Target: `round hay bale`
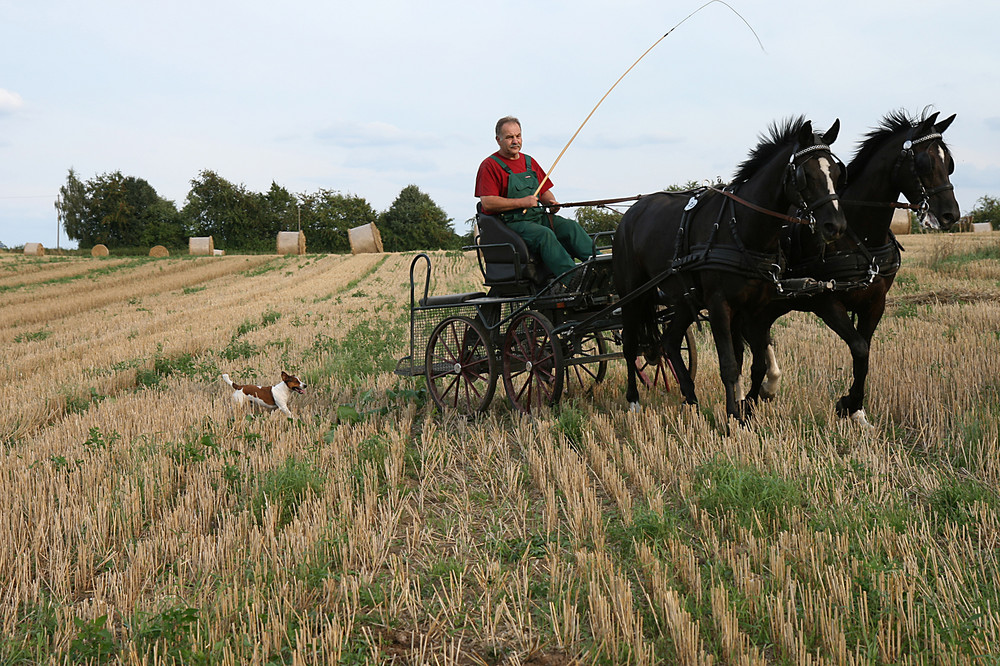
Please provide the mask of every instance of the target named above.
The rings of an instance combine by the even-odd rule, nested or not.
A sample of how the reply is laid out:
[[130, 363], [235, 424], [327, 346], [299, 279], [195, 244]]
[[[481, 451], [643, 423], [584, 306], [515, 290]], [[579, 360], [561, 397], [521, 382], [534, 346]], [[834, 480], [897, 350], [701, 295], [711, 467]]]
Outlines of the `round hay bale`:
[[301, 255], [305, 254], [306, 248], [305, 234], [301, 231], [283, 231], [278, 233], [277, 238], [277, 254], [282, 255], [292, 254]]
[[189, 254], [194, 255], [204, 255], [211, 256], [215, 254], [214, 241], [212, 235], [207, 237], [193, 237], [189, 238]]
[[383, 253], [383, 246], [380, 234], [374, 223], [365, 225], [353, 228], [349, 230], [349, 238], [352, 254], [369, 253]]
[[45, 252], [44, 247], [39, 243], [26, 243], [24, 246], [24, 254], [34, 256], [44, 256]]
[[910, 234], [912, 229], [908, 210], [903, 209], [896, 209], [893, 214], [893, 216], [890, 224], [890, 228], [893, 234], [898, 235]]
[[108, 248], [103, 244], [98, 244], [93, 246], [91, 252], [92, 257], [106, 257], [110, 255]]
[[161, 245], [158, 245], [151, 248], [149, 252], [149, 257], [159, 258], [168, 257], [169, 253], [168, 249]]
[[979, 233], [988, 232], [992, 230], [991, 223], [987, 222], [972, 223], [972, 232]]

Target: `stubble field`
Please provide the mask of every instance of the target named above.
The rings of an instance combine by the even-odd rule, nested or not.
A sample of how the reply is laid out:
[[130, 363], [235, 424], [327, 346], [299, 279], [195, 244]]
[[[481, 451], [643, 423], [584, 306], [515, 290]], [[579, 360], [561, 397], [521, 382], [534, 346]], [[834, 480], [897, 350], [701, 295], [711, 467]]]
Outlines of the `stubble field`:
[[[873, 433], [834, 417], [833, 404], [850, 382], [848, 349], [811, 314], [786, 316], [774, 330], [785, 379], [778, 400], [764, 405], [748, 428], [726, 432], [716, 358], [707, 329], [698, 333], [700, 410], [681, 408], [677, 392], [643, 393], [644, 411], [631, 415], [624, 410], [624, 367], [617, 361], [593, 394], [571, 398], [531, 419], [517, 417], [498, 395], [486, 417], [471, 421], [435, 413], [420, 382], [394, 376], [395, 360], [407, 352], [410, 259], [408, 254], [142, 258], [0, 257], [0, 498], [0, 663], [145, 663], [735, 664], [996, 663], [1000, 658], [1000, 425], [1000, 234], [904, 237], [904, 262], [875, 341], [867, 407]], [[295, 419], [235, 408], [220, 373], [244, 383], [274, 384], [283, 369], [298, 374], [310, 387], [290, 402]], [[461, 253], [433, 254], [432, 294], [476, 290], [480, 281], [474, 258]]]

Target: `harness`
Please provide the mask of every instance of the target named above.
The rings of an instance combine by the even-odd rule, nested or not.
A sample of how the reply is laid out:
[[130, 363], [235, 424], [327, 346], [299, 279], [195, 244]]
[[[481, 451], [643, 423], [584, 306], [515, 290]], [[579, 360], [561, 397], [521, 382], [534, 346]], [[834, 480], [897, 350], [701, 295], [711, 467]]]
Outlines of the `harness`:
[[[869, 287], [877, 277], [891, 277], [897, 273], [901, 264], [901, 252], [904, 248], [889, 230], [889, 243], [869, 249], [850, 227], [846, 233], [847, 238], [857, 246], [853, 249], [818, 255], [809, 259], [788, 264], [784, 277], [792, 281], [812, 278], [824, 285], [823, 291], [847, 291]], [[803, 291], [802, 287], [785, 290], [797, 292]], [[790, 297], [799, 293], [788, 293]], [[805, 291], [811, 291], [806, 286]]]
[[[789, 279], [803, 279], [809, 277], [821, 277], [827, 282], [829, 290], [846, 291], [868, 287], [879, 277], [891, 277], [897, 273], [901, 264], [901, 253], [904, 249], [891, 230], [887, 230], [889, 242], [873, 248], [868, 248], [854, 230], [848, 227], [845, 237], [856, 246], [852, 249], [823, 254], [789, 264], [786, 274]], [[911, 139], [915, 128], [911, 127], [892, 168], [892, 180], [898, 183], [900, 173], [905, 162], [919, 188], [920, 202], [915, 204], [850, 201], [845, 203], [861, 206], [903, 208], [917, 211], [921, 225], [929, 209], [929, 198], [939, 193], [955, 189], [950, 182], [927, 190], [923, 182], [917, 162], [925, 153], [918, 154], [913, 150], [915, 145], [944, 138], [941, 133], [932, 133], [916, 139]]]
[[[689, 225], [698, 202], [699, 193], [691, 197], [682, 215], [676, 239], [673, 259], [671, 263], [671, 272], [676, 273], [707, 266], [721, 271], [735, 273], [745, 277], [772, 280], [781, 272], [781, 249], [774, 253], [762, 253], [748, 249], [739, 233], [735, 212], [735, 201], [730, 198], [723, 198], [708, 241], [691, 245], [688, 241]], [[733, 242], [732, 246], [715, 244], [724, 218], [728, 218], [728, 226]], [[707, 190], [720, 191], [715, 188], [702, 188], [701, 193]]]

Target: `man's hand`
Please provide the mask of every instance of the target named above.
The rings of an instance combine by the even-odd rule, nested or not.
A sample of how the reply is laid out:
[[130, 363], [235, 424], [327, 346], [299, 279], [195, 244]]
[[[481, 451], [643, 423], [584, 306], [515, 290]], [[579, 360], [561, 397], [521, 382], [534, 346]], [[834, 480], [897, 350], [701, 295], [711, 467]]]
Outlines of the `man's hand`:
[[556, 214], [562, 208], [550, 190], [542, 194], [541, 202], [548, 210], [549, 214]]

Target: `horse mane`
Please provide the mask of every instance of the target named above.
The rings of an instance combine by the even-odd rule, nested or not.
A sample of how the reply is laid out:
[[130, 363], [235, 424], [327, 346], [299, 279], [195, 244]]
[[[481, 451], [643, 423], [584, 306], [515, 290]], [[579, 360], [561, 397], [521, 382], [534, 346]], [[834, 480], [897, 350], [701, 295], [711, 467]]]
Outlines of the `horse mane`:
[[739, 185], [746, 182], [788, 145], [794, 142], [799, 131], [806, 122], [805, 116], [799, 116], [786, 119], [780, 123], [772, 122], [766, 133], [758, 136], [759, 143], [750, 153], [748, 158], [739, 164], [733, 180], [733, 185]]
[[848, 166], [849, 173], [855, 173], [863, 171], [879, 149], [884, 141], [902, 131], [907, 131], [918, 126], [931, 115], [930, 107], [926, 107], [919, 117], [912, 116], [903, 109], [898, 109], [886, 114], [879, 125], [871, 129], [860, 142], [854, 156]]

